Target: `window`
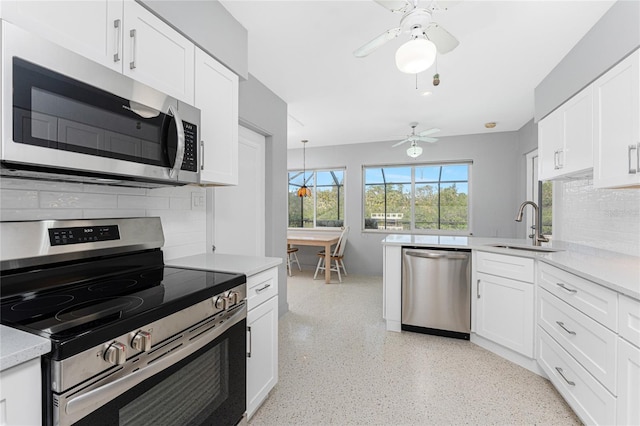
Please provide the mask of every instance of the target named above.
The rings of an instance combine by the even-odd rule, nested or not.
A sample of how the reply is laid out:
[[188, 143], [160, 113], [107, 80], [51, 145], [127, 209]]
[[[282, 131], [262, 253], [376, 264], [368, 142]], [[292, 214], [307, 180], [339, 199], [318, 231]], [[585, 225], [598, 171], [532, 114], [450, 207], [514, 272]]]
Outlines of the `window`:
[[[336, 169], [332, 170], [310, 170], [303, 174], [303, 171], [289, 171], [288, 175], [289, 187], [289, 199], [288, 226], [299, 228], [328, 227], [341, 227], [344, 223], [344, 169]], [[304, 184], [311, 189], [311, 197], [297, 197], [297, 191]]]
[[552, 214], [553, 192], [553, 181], [540, 182], [539, 197], [539, 202], [541, 218], [541, 234], [546, 235], [552, 235]]
[[388, 166], [364, 167], [364, 229], [373, 229], [407, 231], [422, 230], [442, 230], [469, 233], [469, 176], [470, 162], [461, 164], [426, 164], [411, 166]]
[[[538, 151], [535, 150], [526, 155], [527, 167], [527, 184], [526, 199], [534, 201], [539, 207], [539, 211], [541, 226], [541, 235], [552, 236], [552, 220], [553, 216], [552, 212], [553, 198], [553, 181], [538, 181]], [[533, 233], [533, 225], [534, 223], [532, 215], [527, 215], [527, 236]]]

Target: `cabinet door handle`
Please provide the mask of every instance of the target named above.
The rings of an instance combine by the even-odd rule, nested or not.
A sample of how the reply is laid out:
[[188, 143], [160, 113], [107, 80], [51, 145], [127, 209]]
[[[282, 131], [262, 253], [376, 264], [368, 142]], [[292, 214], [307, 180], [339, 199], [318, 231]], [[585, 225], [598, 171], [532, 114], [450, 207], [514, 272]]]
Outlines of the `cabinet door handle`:
[[[638, 145], [629, 145], [628, 148], [628, 174], [634, 174], [638, 173], [638, 169], [640, 165], [640, 156], [639, 152]], [[634, 149], [636, 152], [636, 167], [632, 169], [632, 157], [633, 159], [632, 152]]]
[[136, 29], [131, 29], [130, 32], [131, 46], [131, 50], [132, 54], [131, 56], [132, 60], [129, 65], [131, 70], [136, 68]]
[[272, 285], [270, 284], [265, 284], [264, 286], [260, 288], [255, 290], [258, 294], [267, 289]]
[[205, 145], [203, 140], [202, 139], [200, 143], [201, 149], [201, 167], [200, 165], [201, 170], [204, 170], [205, 168], [205, 159], [204, 155], [205, 151]]
[[248, 345], [247, 358], [251, 358], [252, 346], [251, 341], [252, 343], [252, 338], [251, 327], [249, 326], [247, 327], [248, 339]]
[[554, 151], [554, 169], [556, 170], [560, 168], [559, 166], [558, 159], [558, 150]]
[[577, 290], [569, 288], [563, 283], [555, 283], [564, 290], [568, 292], [573, 294], [577, 293]]
[[120, 61], [120, 47], [122, 40], [121, 41], [122, 33], [121, 21], [120, 19], [116, 19], [115, 21], [114, 19], [115, 37], [115, 52], [113, 58], [114, 62], [116, 63]]
[[556, 322], [558, 325], [559, 326], [569, 334], [572, 335], [576, 335], [576, 332], [568, 329], [565, 327], [564, 323], [560, 321], [556, 321]]
[[568, 384], [572, 386], [575, 386], [575, 382], [569, 380], [565, 377], [563, 373], [563, 369], [559, 367], [555, 367], [555, 368], [560, 375], [566, 382]]
[[481, 298], [480, 291], [480, 281], [482, 280], [478, 279], [477, 280], [477, 297], [478, 299]]
[[564, 166], [564, 150], [562, 149], [560, 150], [558, 150], [558, 169], [562, 169]]

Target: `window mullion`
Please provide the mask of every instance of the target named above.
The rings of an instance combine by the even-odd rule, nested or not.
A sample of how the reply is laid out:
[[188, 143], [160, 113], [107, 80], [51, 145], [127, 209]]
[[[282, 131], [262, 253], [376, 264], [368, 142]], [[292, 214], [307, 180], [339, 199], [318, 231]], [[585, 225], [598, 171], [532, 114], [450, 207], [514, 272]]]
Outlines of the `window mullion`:
[[415, 223], [415, 165], [411, 169], [411, 181], [410, 204], [410, 228], [413, 232], [416, 228]]

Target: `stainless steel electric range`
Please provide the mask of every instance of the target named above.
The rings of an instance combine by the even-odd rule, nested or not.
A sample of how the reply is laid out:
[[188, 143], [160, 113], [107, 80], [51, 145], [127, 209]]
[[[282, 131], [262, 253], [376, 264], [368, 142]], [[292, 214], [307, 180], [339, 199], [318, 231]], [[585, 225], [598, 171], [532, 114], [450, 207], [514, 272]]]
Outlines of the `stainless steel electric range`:
[[43, 390], [43, 425], [234, 425], [243, 420], [246, 404], [246, 281], [245, 275], [165, 267], [161, 250], [164, 240], [160, 218], [130, 218], [120, 219], [0, 222], [0, 311], [2, 324], [44, 337], [51, 341], [53, 351], [42, 358]]

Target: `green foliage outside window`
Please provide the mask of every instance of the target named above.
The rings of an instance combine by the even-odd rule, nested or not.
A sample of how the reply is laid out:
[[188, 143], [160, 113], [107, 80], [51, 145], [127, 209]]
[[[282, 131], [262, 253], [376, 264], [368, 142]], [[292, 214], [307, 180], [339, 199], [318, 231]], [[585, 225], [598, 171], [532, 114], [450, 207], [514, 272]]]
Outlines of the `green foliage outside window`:
[[544, 235], [552, 235], [552, 221], [553, 181], [543, 181], [541, 187], [541, 200], [540, 200], [542, 216], [542, 226], [541, 233]]
[[[327, 227], [341, 227], [344, 223], [344, 170], [317, 170], [305, 171], [289, 171], [288, 207], [288, 226], [300, 228]], [[311, 197], [298, 197], [297, 192], [304, 182], [305, 185], [311, 189]]]
[[364, 225], [366, 229], [405, 230], [468, 230], [468, 184], [469, 166], [465, 164], [451, 164], [449, 165], [432, 165], [385, 167], [366, 167], [364, 171], [365, 193]]

